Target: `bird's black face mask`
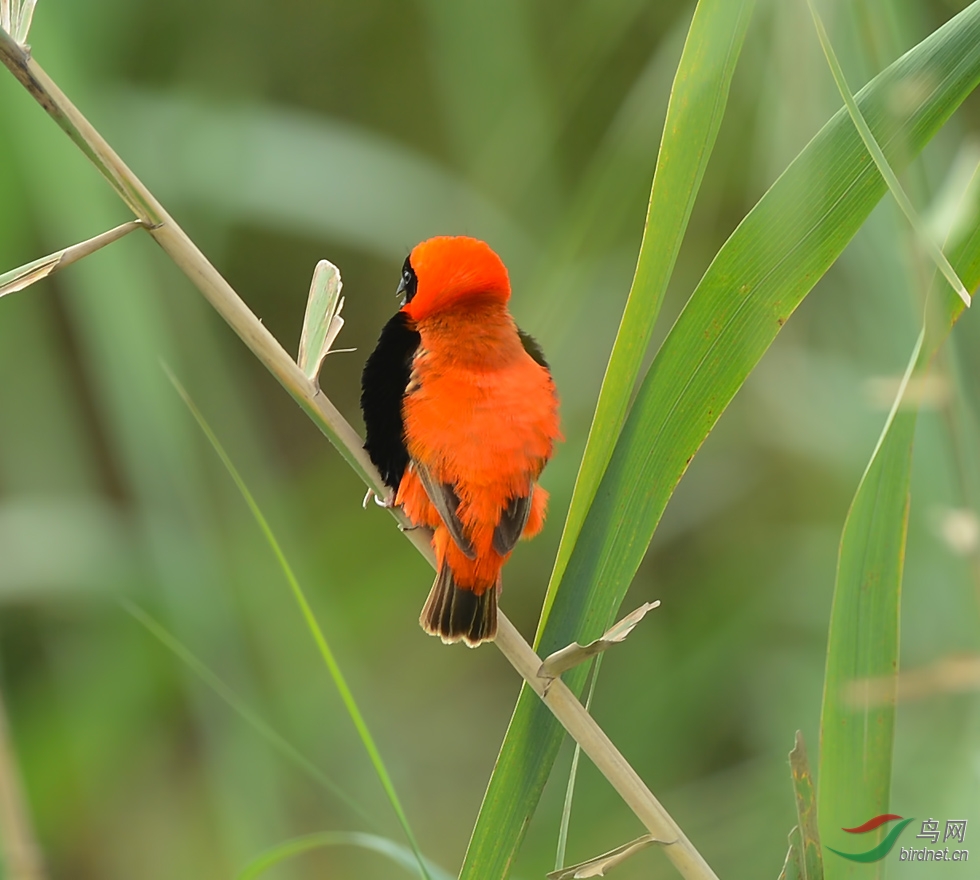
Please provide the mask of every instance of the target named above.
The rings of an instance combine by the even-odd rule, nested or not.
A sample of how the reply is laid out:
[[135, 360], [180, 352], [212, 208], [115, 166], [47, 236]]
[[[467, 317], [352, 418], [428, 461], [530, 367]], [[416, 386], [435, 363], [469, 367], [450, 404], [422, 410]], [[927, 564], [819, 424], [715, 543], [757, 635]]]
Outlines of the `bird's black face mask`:
[[396, 291], [396, 296], [402, 296], [401, 306], [403, 306], [412, 300], [415, 295], [417, 290], [418, 280], [415, 272], [411, 265], [410, 257], [406, 257], [405, 261], [403, 265], [401, 280]]

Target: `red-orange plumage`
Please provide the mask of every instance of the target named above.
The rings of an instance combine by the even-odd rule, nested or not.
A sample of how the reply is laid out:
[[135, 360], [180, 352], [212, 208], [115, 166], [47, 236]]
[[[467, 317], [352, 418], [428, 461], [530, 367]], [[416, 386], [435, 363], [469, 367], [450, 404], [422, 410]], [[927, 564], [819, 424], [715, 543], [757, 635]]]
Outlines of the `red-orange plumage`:
[[[413, 523], [431, 527], [440, 571], [422, 619], [423, 626], [447, 640], [462, 638], [472, 644], [491, 637], [495, 628], [495, 601], [502, 567], [514, 542], [501, 539], [501, 522], [530, 495], [512, 537], [533, 537], [543, 526], [548, 494], [535, 484], [560, 435], [556, 392], [548, 369], [529, 355], [507, 308], [511, 288], [504, 264], [484, 242], [464, 237], [438, 237], [419, 244], [409, 257], [418, 287], [402, 310], [419, 338], [402, 404], [405, 446], [410, 462], [400, 481], [395, 499]], [[449, 599], [436, 593], [451, 588], [480, 596], [493, 589], [491, 630], [475, 628], [472, 634], [446, 632], [432, 603]], [[455, 511], [457, 540], [430, 495], [434, 483], [444, 487]]]

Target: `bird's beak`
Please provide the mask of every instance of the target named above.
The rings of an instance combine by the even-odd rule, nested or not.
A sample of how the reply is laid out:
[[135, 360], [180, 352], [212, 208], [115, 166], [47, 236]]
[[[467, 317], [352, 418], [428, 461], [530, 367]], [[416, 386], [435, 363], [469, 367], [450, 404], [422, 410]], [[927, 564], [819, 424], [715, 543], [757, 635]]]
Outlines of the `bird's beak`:
[[401, 306], [404, 306], [406, 303], [406, 295], [407, 286], [404, 277], [402, 277], [396, 290], [395, 297], [401, 297]]

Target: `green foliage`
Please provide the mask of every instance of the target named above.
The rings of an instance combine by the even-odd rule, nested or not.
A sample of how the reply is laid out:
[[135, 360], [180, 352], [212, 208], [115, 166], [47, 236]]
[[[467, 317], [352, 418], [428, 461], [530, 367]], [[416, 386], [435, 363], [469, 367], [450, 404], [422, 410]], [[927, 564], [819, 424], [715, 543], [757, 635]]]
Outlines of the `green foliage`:
[[[161, 355], [186, 380], [260, 494], [357, 693], [370, 694], [370, 724], [425, 851], [447, 865], [459, 864], [518, 684], [493, 650], [450, 651], [419, 634], [415, 620], [432, 575], [382, 512], [358, 508], [364, 488], [141, 233], [0, 304], [0, 666], [18, 754], [52, 875], [120, 880], [232, 875], [265, 847], [323, 828], [368, 828], [358, 810], [309, 783], [320, 766], [378, 822], [378, 840], [399, 839], [399, 829], [301, 619], [284, 604], [281, 576], [240, 499], [159, 372]], [[669, 90], [693, 10], [635, 0], [477, 4], [283, 1], [275, 11], [227, 0], [141, 4], [96, 0], [85, 4], [42, 4], [30, 36], [34, 54], [174, 214], [289, 350], [299, 332], [310, 267], [325, 256], [344, 269], [347, 322], [337, 344], [360, 352], [327, 359], [322, 388], [354, 420], [360, 364], [395, 305], [392, 295], [405, 248], [429, 234], [461, 231], [487, 238], [511, 268], [517, 321], [542, 342], [559, 384], [566, 441], [544, 475], [553, 499], [548, 530], [508, 564], [503, 607], [525, 632], [532, 632], [627, 291], [645, 319], [623, 323], [601, 409], [622, 421], [662, 298], [655, 348], [736, 223], [839, 105], [804, 3], [758, 4], [712, 155], [675, 152], [690, 186], [705, 175], [679, 251], [693, 190], [674, 191], [676, 213], [652, 217], [643, 250], [652, 283], [644, 285], [635, 260]], [[815, 744], [835, 557], [843, 517], [885, 416], [864, 393], [869, 381], [902, 365], [919, 324], [907, 305], [923, 285], [905, 222], [885, 199], [763, 359], [679, 485], [634, 582], [638, 600], [663, 598], [663, 609], [606, 658], [594, 712], [723, 878], [775, 877], [795, 815], [785, 784], [785, 742], [801, 726]], [[963, 381], [939, 411], [919, 414], [903, 590], [902, 665], [913, 667], [980, 644], [970, 566], [934, 535], [933, 511], [978, 504], [955, 462], [975, 471], [975, 383]], [[0, 271], [125, 220], [114, 194], [12, 79], [0, 75]], [[903, 706], [896, 723], [892, 797], [899, 812], [971, 817], [974, 701], [935, 694]], [[619, 573], [588, 615], [571, 597], [592, 575], [566, 534], [551, 582], [547, 640], [603, 627], [684, 464], [677, 446], [692, 454], [710, 426], [689, 409], [661, 422], [654, 497]], [[865, 82], [951, 16], [946, 0], [857, 0], [826, 19], [850, 82]], [[569, 862], [609, 850], [638, 833], [632, 815], [587, 762], [582, 762], [567, 839]], [[901, 180], [931, 230], [969, 162], [970, 113], [959, 113]], [[318, 846], [293, 859], [289, 843], [271, 850], [269, 876], [389, 878], [393, 863], [355, 846]], [[595, 546], [613, 547], [584, 510], [627, 479], [622, 460], [605, 473], [614, 437], [594, 429], [571, 520]], [[507, 842], [513, 876], [540, 877], [553, 865], [562, 794], [546, 786], [519, 853]], [[682, 371], [705, 380], [720, 353], [743, 376], [765, 345], [743, 353], [732, 329], [697, 374], [681, 361], [676, 329], [653, 369], [677, 393]], [[939, 366], [940, 378], [977, 375], [976, 334], [968, 313]], [[173, 661], [113, 601], [128, 594], [191, 653]], [[677, 876], [656, 847], [615, 868], [622, 879]], [[769, 240], [757, 229], [760, 265], [799, 232], [787, 197]], [[534, 738], [509, 741], [503, 760], [540, 761]], [[827, 163], [810, 195], [830, 200], [840, 181]], [[919, 144], [956, 103], [950, 100], [916, 131]], [[767, 315], [765, 330], [802, 295], [781, 276], [792, 297]], [[661, 409], [670, 403], [645, 385], [636, 402]], [[862, 203], [879, 183], [871, 170], [856, 183]], [[498, 788], [529, 818], [526, 791]], [[284, 740], [253, 735], [260, 718]], [[709, 141], [721, 107], [697, 129]], [[902, 479], [902, 454], [880, 484]], [[695, 331], [691, 303], [677, 327]], [[921, 88], [895, 89], [898, 106]], [[406, 870], [413, 855], [392, 843]]]
[[[640, 564], [669, 498], [707, 435], [793, 311], [846, 246], [887, 189], [844, 109], [834, 116], [751, 211], [713, 261], [659, 351], [641, 385], [572, 553], [539, 645], [545, 655], [574, 640], [585, 641], [598, 636], [613, 618]], [[892, 163], [902, 165], [918, 153], [980, 80], [980, 6], [974, 5], [884, 71], [857, 95], [858, 105]], [[509, 729], [471, 846], [468, 865], [481, 867], [479, 876], [501, 876], [535, 808], [562, 739], [562, 730], [526, 688]], [[898, 107], [891, 96], [924, 79], [937, 84], [933, 91]], [[580, 668], [566, 675], [568, 685], [579, 693], [587, 671]]]
[[[858, 682], [869, 679], [886, 680], [897, 672], [901, 581], [908, 516], [912, 442], [915, 425], [914, 414], [901, 414], [891, 425], [866, 474], [845, 523], [831, 623], [821, 734], [819, 806], [822, 836], [828, 846], [853, 849], [839, 829], [853, 827], [888, 811], [895, 709], [894, 692], [890, 698], [863, 701], [853, 694]], [[849, 876], [858, 871], [850, 863], [831, 858], [826, 874], [831, 878]]]
[[[264, 721], [219, 677], [184, 645], [142, 609], [127, 599], [121, 599], [121, 606], [165, 647], [177, 657], [278, 753], [343, 802], [370, 825], [376, 824], [372, 816], [350, 796], [333, 780]], [[412, 865], [417, 865], [412, 854]]]
[[897, 203], [917, 234], [919, 244], [934, 261], [941, 272], [966, 305], [970, 305], [970, 295], [930, 233], [924, 226], [864, 118], [848, 85], [823, 24], [811, 0], [807, 0], [821, 44], [836, 83], [852, 121], [869, 153]]
[[[549, 587], [539, 621], [538, 647], [565, 571], [616, 443], [703, 175], [721, 123], [732, 78], [754, 3], [699, 2], [676, 74], [655, 173], [644, 234], [634, 280], [606, 372]], [[561, 737], [532, 693], [525, 688], [489, 787], [467, 853], [461, 878], [503, 876], [521, 841], [554, 758]], [[582, 666], [569, 677], [581, 688], [588, 667]], [[533, 703], [536, 722], [527, 723], [525, 700]], [[552, 636], [543, 655], [562, 647]], [[573, 641], [576, 633], [566, 627], [567, 643]]]
[[553, 571], [539, 621], [538, 636], [543, 632], [567, 563], [621, 431], [628, 408], [702, 180], [727, 106], [729, 89], [755, 1], [743, 0], [734, 3], [702, 0], [697, 5], [674, 81], [658, 156], [639, 256], [632, 285], [603, 381]]
[[[917, 407], [902, 404], [909, 379], [924, 376], [943, 341], [966, 306], [947, 286], [934, 285], [926, 310], [926, 320], [892, 409], [848, 513], [842, 534], [829, 635], [821, 731], [819, 809], [823, 840], [847, 852], [854, 848], [839, 829], [857, 826], [872, 817], [889, 812], [896, 709], [896, 675], [899, 665], [900, 603], [908, 524], [913, 443], [918, 413]], [[980, 226], [954, 248], [951, 264], [970, 291], [980, 285]], [[881, 870], [880, 862], [866, 868], [840, 858], [828, 862], [827, 877], [869, 876]], [[892, 829], [882, 828], [874, 837], [879, 842]]]
[[243, 479], [214, 433], [186, 391], [168, 371], [171, 381], [217, 454], [240, 492], [282, 570], [307, 628], [317, 647], [392, 807], [415, 855], [420, 875], [426, 880], [431, 880], [428, 869], [388, 771], [362, 714], [312, 609], [308, 600], [266, 519]]

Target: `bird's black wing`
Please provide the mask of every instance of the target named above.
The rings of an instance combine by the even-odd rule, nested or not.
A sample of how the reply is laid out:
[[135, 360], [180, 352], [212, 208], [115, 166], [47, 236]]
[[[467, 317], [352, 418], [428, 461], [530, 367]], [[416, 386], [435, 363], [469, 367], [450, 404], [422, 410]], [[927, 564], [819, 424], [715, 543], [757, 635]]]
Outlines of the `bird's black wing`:
[[436, 508], [442, 520], [457, 546], [469, 558], [473, 560], [476, 556], [476, 552], [471, 542], [465, 533], [464, 527], [458, 516], [459, 499], [453, 486], [436, 480], [425, 466], [415, 460], [413, 465], [429, 499]]
[[396, 491], [409, 461], [409, 457], [405, 442], [402, 409], [403, 399], [410, 380], [412, 359], [420, 343], [420, 335], [414, 328], [408, 315], [399, 310], [388, 322], [382, 330], [377, 346], [366, 361], [362, 375], [360, 402], [366, 429], [366, 440], [364, 447], [387, 485]]
[[533, 484], [527, 496], [513, 497], [501, 514], [501, 518], [494, 531], [493, 538], [493, 546], [497, 553], [504, 556], [511, 551], [524, 531], [531, 508], [533, 493]]
[[550, 367], [545, 358], [542, 348], [534, 337], [517, 327], [518, 334], [524, 349], [531, 358], [539, 365], [550, 371]]

